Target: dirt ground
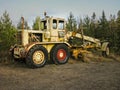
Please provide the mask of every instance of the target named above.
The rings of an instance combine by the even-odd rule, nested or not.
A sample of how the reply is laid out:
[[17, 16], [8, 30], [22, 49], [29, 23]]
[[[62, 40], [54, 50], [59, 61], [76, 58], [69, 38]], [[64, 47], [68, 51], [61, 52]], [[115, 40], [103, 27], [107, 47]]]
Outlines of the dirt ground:
[[36, 69], [31, 69], [26, 66], [25, 63], [21, 62], [4, 63], [0, 63], [0, 90], [120, 90], [120, 62], [117, 60], [120, 60], [120, 58], [111, 57], [107, 58], [97, 57], [95, 58], [85, 58], [89, 60], [88, 61], [92, 59], [96, 59], [96, 61], [84, 62], [74, 60], [70, 59], [68, 63], [63, 65], [61, 65], [47, 64], [45, 67]]

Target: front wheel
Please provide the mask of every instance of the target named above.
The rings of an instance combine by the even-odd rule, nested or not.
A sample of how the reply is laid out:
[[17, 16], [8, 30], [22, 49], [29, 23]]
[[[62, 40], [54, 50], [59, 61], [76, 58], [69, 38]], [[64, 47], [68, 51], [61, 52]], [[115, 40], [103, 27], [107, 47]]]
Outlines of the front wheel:
[[45, 65], [48, 58], [48, 52], [47, 51], [43, 46], [39, 45], [36, 45], [34, 46], [29, 50], [27, 55], [26, 58], [26, 63], [29, 67], [33, 68], [37, 68], [42, 67]]
[[58, 44], [60, 45], [55, 45], [52, 49], [50, 53], [50, 59], [52, 59], [53, 60], [55, 64], [63, 64], [67, 63], [70, 55], [68, 48], [65, 44]]
[[102, 56], [104, 57], [108, 57], [110, 54], [110, 50], [109, 46], [107, 46], [105, 51], [102, 51]]

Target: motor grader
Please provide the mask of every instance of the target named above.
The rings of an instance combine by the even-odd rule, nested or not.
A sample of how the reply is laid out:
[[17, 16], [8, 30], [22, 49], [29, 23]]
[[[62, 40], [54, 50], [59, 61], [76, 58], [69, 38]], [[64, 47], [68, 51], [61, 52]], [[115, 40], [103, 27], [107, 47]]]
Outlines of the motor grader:
[[[32, 68], [37, 68], [45, 66], [47, 60], [51, 60], [56, 64], [64, 64], [68, 62], [70, 55], [73, 57], [77, 58], [82, 57], [82, 53], [84, 53], [88, 51], [88, 49], [95, 49], [103, 52], [101, 53], [105, 56], [109, 55], [109, 42], [101, 42], [100, 40], [90, 37], [83, 35], [83, 33], [79, 33], [67, 31], [65, 29], [66, 25], [66, 21], [62, 18], [58, 18], [50, 17], [47, 16], [41, 20], [40, 23], [43, 26], [39, 29], [41, 30], [25, 30], [24, 27], [24, 18], [22, 17], [23, 30], [18, 30], [18, 32], [16, 36], [17, 40], [17, 43], [11, 48], [12, 54], [12, 55], [14, 58], [15, 59], [20, 59], [18, 60], [25, 59], [27, 65]], [[77, 39], [78, 44], [77, 45], [74, 41], [74, 39], [78, 38]]]

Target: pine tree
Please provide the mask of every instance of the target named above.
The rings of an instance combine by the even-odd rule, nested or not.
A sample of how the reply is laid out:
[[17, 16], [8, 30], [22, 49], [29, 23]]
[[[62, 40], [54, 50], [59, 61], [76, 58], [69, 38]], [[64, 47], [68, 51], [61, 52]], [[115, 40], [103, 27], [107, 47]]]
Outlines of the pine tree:
[[89, 17], [87, 16], [85, 17], [83, 23], [84, 21], [83, 25], [84, 29], [84, 34], [90, 36], [91, 36], [90, 25], [91, 21]]
[[33, 27], [32, 25], [33, 30], [39, 30], [43, 27], [42, 26], [41, 20], [39, 16], [38, 15], [33, 23]]
[[77, 29], [77, 24], [76, 19], [75, 19], [73, 14], [72, 13], [71, 11], [70, 14], [68, 18], [68, 23], [67, 21], [66, 27], [68, 31], [76, 31]]
[[97, 26], [96, 20], [96, 16], [95, 12], [94, 12], [91, 18], [91, 22], [90, 26], [91, 34], [92, 37], [95, 37], [96, 33], [96, 24]]
[[117, 27], [117, 50], [120, 55], [120, 9], [117, 14], [117, 21], [116, 19]]
[[116, 22], [115, 15], [110, 15], [109, 28], [109, 34], [108, 32], [109, 36], [109, 41], [112, 48], [112, 52], [113, 51], [116, 49], [117, 43], [116, 44], [117, 40], [117, 32], [116, 34], [117, 30], [117, 27]]
[[100, 19], [98, 23], [99, 23], [99, 25], [98, 29], [96, 33], [97, 33], [97, 38], [101, 39], [102, 40], [106, 40], [108, 37], [109, 28], [109, 24], [106, 18], [104, 10], [102, 13], [102, 17]]
[[12, 21], [11, 21], [8, 13], [7, 12], [6, 10], [3, 14], [3, 16], [1, 16], [0, 21], [0, 34], [1, 44], [0, 49], [5, 49], [3, 50], [10, 48], [10, 46], [14, 44], [16, 41], [15, 37], [14, 36], [16, 33], [16, 28], [12, 25]]

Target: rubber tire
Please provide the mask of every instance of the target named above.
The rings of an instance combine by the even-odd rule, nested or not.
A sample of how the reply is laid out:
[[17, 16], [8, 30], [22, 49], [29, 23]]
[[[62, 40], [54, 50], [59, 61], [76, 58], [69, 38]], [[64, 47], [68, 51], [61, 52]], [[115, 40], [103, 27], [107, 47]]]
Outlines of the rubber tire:
[[[103, 51], [102, 52], [102, 56], [104, 57], [108, 57], [110, 53], [109, 54], [107, 53], [111, 50], [109, 48], [109, 46], [106, 47], [106, 51]], [[109, 51], [108, 51], [107, 50], [109, 50]]]
[[[68, 47], [64, 44], [57, 44], [59, 45], [55, 45], [52, 49], [50, 53], [50, 59], [56, 64], [63, 64], [67, 63], [70, 56], [70, 53]], [[66, 56], [64, 60], [60, 60], [57, 58], [57, 54], [58, 50], [59, 50], [62, 49], [66, 52]]]
[[[26, 65], [27, 63], [28, 67], [33, 68], [39, 68], [45, 66], [46, 63], [48, 59], [48, 51], [46, 50], [47, 49], [40, 45], [36, 45], [32, 47], [28, 52], [26, 56]], [[45, 57], [44, 56], [44, 61], [42, 63], [38, 64], [34, 63], [33, 58], [33, 56], [34, 52], [39, 51], [39, 50], [43, 52]]]

